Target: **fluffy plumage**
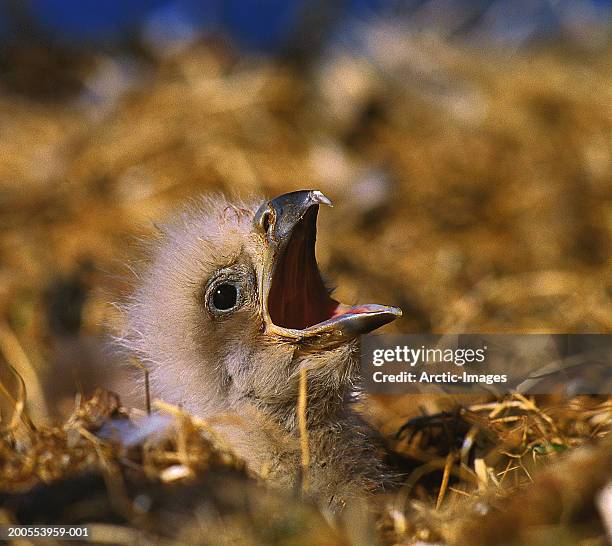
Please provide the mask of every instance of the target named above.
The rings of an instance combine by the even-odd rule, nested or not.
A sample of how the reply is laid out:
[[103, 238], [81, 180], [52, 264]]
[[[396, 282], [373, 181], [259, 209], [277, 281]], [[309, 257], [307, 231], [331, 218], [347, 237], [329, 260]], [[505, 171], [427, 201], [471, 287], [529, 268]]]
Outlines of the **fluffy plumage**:
[[[356, 336], [330, 347], [304, 350], [297, 341], [269, 330], [269, 320], [261, 293], [261, 281], [270, 244], [267, 232], [257, 228], [253, 221], [262, 201], [231, 204], [221, 196], [203, 198], [161, 228], [159, 240], [153, 244], [150, 265], [139, 275], [139, 283], [126, 309], [126, 331], [121, 343], [150, 368], [154, 396], [179, 405], [198, 415], [217, 419], [218, 426], [236, 452], [245, 459], [251, 468], [281, 487], [294, 487], [299, 479], [300, 455], [296, 409], [300, 367], [308, 368], [308, 425], [311, 454], [310, 489], [317, 498], [335, 508], [341, 507], [347, 498], [379, 489], [383, 486], [383, 472], [369, 437], [371, 433], [351, 409], [359, 379]], [[219, 276], [239, 286], [239, 304], [234, 311], [224, 314], [210, 312], [210, 291]]]

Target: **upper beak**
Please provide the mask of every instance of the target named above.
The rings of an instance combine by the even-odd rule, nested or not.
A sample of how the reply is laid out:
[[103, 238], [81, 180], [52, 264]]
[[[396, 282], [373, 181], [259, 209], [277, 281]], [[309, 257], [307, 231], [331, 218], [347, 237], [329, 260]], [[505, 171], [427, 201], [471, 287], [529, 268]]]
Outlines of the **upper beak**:
[[262, 312], [267, 333], [298, 343], [305, 348], [316, 349], [331, 348], [390, 322], [401, 316], [400, 308], [374, 304], [369, 304], [352, 307], [340, 303], [331, 298], [320, 276], [315, 256], [316, 220], [320, 203], [331, 206], [331, 201], [318, 190], [303, 190], [284, 194], [263, 204], [254, 217], [254, 229], [263, 237], [265, 245], [263, 269], [260, 279], [260, 289]]

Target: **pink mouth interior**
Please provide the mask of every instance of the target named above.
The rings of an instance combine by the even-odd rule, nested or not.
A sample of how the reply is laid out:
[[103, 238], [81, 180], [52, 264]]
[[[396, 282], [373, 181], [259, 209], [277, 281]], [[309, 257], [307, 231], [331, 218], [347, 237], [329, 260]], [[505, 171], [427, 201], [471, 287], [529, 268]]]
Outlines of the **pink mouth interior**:
[[284, 253], [278, 257], [268, 298], [268, 312], [273, 323], [281, 327], [301, 330], [347, 313], [366, 312], [366, 307], [348, 307], [331, 298], [318, 269], [315, 253], [317, 206], [312, 206], [294, 228]]

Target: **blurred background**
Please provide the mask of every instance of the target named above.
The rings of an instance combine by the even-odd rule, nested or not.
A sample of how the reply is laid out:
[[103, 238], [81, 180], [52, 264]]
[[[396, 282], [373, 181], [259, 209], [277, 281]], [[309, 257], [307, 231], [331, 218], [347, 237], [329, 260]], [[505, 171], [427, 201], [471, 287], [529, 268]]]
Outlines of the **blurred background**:
[[0, 379], [14, 393], [20, 389], [8, 363], [24, 378], [34, 418], [70, 411], [76, 391], [116, 383], [116, 358], [107, 336], [121, 327], [121, 317], [111, 304], [130, 294], [131, 266], [138, 268], [138, 239], [153, 231], [152, 221], [162, 219], [181, 203], [206, 191], [272, 196], [296, 189], [317, 188], [329, 195], [337, 206], [320, 214], [319, 259], [344, 302], [373, 301], [402, 306], [405, 317], [388, 329], [409, 332], [612, 332], [612, 40], [612, 0], [360, 0], [332, 1], [264, 0], [104, 0], [3, 0], [0, 4]]

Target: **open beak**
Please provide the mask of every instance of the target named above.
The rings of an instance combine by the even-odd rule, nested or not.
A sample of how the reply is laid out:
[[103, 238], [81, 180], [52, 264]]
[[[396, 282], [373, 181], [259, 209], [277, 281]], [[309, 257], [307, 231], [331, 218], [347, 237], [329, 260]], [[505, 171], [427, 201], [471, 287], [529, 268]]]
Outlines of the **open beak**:
[[282, 195], [262, 205], [256, 214], [254, 220], [255, 229], [264, 239], [266, 246], [260, 288], [262, 299], [262, 312], [267, 333], [278, 336], [299, 344], [306, 349], [321, 349], [330, 348], [350, 340], [361, 334], [369, 332], [400, 317], [402, 313], [400, 308], [374, 304], [351, 306], [340, 303], [332, 298], [321, 277], [315, 257], [316, 221], [320, 203], [331, 206], [331, 201], [318, 190], [303, 190]]

